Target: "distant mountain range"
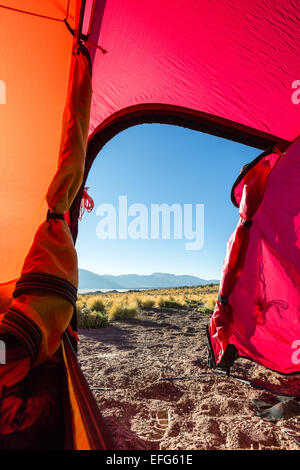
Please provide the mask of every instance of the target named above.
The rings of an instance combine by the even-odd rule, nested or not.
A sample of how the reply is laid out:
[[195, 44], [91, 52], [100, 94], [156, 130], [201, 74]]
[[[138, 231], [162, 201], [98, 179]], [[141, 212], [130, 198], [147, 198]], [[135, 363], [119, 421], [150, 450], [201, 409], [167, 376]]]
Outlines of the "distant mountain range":
[[187, 286], [193, 286], [219, 283], [219, 280], [207, 280], [199, 278], [195, 276], [187, 275], [177, 275], [166, 273], [154, 273], [150, 275], [126, 274], [117, 276], [111, 275], [100, 275], [84, 269], [79, 269], [79, 289], [84, 290], [107, 289], [111, 290], [126, 289], [141, 289], [164, 288]]

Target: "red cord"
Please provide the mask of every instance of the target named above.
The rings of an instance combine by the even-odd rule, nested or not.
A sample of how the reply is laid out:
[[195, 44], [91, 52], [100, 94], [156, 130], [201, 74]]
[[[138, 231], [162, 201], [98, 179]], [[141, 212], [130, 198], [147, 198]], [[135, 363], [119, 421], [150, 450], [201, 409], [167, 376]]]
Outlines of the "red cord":
[[83, 191], [80, 208], [79, 220], [82, 220], [82, 218], [85, 212], [86, 211], [90, 213], [93, 210], [94, 206], [94, 202], [87, 192], [89, 188], [87, 187], [85, 187]]
[[80, 340], [77, 332], [73, 330], [70, 324], [69, 324], [67, 328], [67, 329], [72, 337], [77, 341], [75, 342], [79, 342]]
[[104, 48], [99, 45], [86, 40], [83, 40], [82, 42], [87, 45], [93, 47], [97, 48], [104, 54], [108, 53], [106, 52], [108, 51], [104, 49]]

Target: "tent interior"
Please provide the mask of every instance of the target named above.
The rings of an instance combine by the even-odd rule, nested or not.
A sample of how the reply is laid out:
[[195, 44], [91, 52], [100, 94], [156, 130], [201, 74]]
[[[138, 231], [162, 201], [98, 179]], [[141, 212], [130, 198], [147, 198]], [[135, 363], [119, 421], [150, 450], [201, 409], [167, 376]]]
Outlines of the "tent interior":
[[[81, 200], [91, 165], [105, 144], [120, 131], [137, 124], [154, 122], [179, 125], [230, 139], [256, 148], [264, 152], [242, 172], [233, 187], [232, 200], [239, 209], [240, 220], [228, 243], [216, 309], [208, 326], [210, 365], [228, 370], [238, 356], [246, 357], [283, 374], [299, 374], [299, 365], [291, 361], [291, 345], [299, 336], [299, 207], [297, 198], [299, 185], [299, 110], [292, 98], [297, 80], [300, 42], [298, 5], [294, 0], [269, 2], [262, 0], [221, 2], [217, 0], [174, 1], [68, 0], [0, 0], [0, 154], [0, 205], [2, 228], [0, 235], [0, 337], [7, 347], [7, 363], [0, 368], [0, 405], [3, 411], [0, 426], [0, 448], [34, 448], [49, 416], [53, 416], [52, 429], [57, 426], [57, 420], [63, 421], [63, 435], [49, 445], [50, 430], [38, 445], [76, 449], [113, 449], [114, 443], [76, 360], [76, 299], [78, 284], [78, 268], [75, 246]], [[60, 404], [67, 416], [62, 416], [46, 388], [63, 397]], [[60, 387], [51, 379], [60, 376]]]

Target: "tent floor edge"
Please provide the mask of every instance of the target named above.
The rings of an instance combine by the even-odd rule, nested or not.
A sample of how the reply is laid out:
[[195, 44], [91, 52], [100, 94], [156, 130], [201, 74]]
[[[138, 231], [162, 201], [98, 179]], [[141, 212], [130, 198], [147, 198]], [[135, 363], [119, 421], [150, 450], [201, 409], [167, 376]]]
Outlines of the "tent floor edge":
[[231, 368], [236, 360], [239, 358], [238, 350], [234, 345], [229, 343], [226, 348], [224, 354], [220, 363], [217, 363], [215, 357], [214, 352], [211, 341], [209, 330], [209, 324], [207, 324], [206, 329], [206, 333], [208, 341], [208, 345], [207, 348], [208, 352], [207, 359], [207, 367], [210, 369], [219, 369], [225, 372], [229, 377]]
[[[81, 370], [77, 360], [77, 357], [71, 345], [69, 333], [66, 331], [63, 338], [63, 347], [65, 354], [65, 362], [69, 377], [69, 384], [73, 391], [73, 395], [76, 401], [76, 407], [79, 413], [83, 428], [89, 443], [89, 449], [81, 449], [84, 450], [117, 450], [110, 430], [105, 420], [100, 411], [93, 394], [82, 371]], [[75, 443], [76, 450], [82, 450], [77, 448]]]

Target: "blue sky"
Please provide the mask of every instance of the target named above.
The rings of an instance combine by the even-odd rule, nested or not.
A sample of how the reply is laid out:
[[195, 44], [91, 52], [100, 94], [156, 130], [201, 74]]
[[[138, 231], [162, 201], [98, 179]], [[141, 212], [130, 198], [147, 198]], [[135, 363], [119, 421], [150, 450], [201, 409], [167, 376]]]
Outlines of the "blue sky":
[[[226, 243], [238, 220], [238, 211], [232, 204], [230, 198], [231, 188], [243, 165], [254, 159], [261, 151], [240, 144], [195, 131], [174, 126], [156, 124], [134, 126], [113, 138], [103, 149], [95, 160], [88, 178], [87, 185], [95, 204], [93, 213], [85, 213], [79, 225], [79, 233], [76, 245], [79, 259], [79, 267], [101, 274], [123, 274], [127, 273], [148, 274], [155, 272], [166, 272], [176, 274], [191, 274], [207, 279], [219, 279], [226, 249]], [[165, 241], [161, 237], [157, 240], [149, 239], [126, 240], [117, 238], [101, 240], [97, 235], [97, 226], [103, 218], [97, 214], [97, 207], [105, 203], [115, 206], [117, 218], [119, 196], [127, 196], [128, 206], [135, 203], [144, 204], [150, 213], [151, 204], [188, 204], [192, 204], [194, 230], [196, 221], [195, 216], [196, 204], [204, 204], [204, 244], [200, 250], [185, 250], [187, 239], [175, 240], [171, 230], [171, 239]], [[135, 218], [128, 216], [128, 223]]]

